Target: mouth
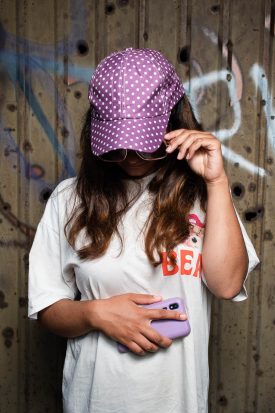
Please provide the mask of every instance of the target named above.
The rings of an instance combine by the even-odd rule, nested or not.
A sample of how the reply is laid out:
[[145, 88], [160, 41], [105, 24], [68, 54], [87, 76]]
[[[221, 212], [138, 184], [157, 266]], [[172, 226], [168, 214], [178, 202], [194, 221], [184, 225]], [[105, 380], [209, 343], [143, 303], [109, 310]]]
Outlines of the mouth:
[[123, 165], [130, 167], [138, 168], [142, 166], [143, 166], [143, 164], [136, 162], [131, 163], [133, 162], [128, 162]]

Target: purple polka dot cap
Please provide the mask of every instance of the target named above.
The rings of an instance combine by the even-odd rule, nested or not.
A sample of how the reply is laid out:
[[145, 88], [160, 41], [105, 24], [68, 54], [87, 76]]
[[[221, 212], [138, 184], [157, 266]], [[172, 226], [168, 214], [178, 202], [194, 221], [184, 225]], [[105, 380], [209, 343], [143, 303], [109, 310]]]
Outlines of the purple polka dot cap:
[[153, 152], [159, 148], [164, 137], [172, 108], [184, 94], [184, 88], [172, 64], [158, 51], [146, 48], [127, 48], [120, 51], [114, 52], [102, 60], [98, 65], [90, 81], [88, 93], [88, 98], [92, 107], [91, 132], [91, 145], [93, 154], [97, 156], [112, 150], [121, 148], [149, 152]]

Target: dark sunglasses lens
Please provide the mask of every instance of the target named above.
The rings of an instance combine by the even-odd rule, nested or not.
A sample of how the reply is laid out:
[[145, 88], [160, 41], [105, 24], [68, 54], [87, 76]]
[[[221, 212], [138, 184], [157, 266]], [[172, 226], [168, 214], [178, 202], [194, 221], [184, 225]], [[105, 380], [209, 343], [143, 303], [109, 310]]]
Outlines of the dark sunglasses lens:
[[139, 151], [140, 156], [144, 159], [147, 160], [161, 159], [166, 157], [167, 155], [166, 149], [167, 145], [164, 143], [161, 144], [161, 145], [156, 151], [152, 152], [141, 152]]
[[99, 158], [105, 161], [114, 162], [119, 162], [124, 160], [126, 156], [126, 150], [124, 149], [120, 149], [116, 150], [113, 150], [103, 154], [99, 156]]

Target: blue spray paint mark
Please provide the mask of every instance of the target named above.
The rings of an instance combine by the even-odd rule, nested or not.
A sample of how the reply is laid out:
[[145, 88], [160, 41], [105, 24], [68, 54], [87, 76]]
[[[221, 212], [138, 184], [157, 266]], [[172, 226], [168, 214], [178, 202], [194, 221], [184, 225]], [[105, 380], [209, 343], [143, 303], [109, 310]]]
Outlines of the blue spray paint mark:
[[[25, 77], [24, 78], [21, 71], [16, 71], [16, 67], [17, 59], [14, 58], [14, 65], [4, 66], [7, 72], [15, 87], [18, 82], [21, 89], [25, 95], [26, 99], [36, 115], [37, 118], [40, 123], [53, 147], [62, 161], [64, 165], [64, 167], [68, 174], [68, 176], [75, 176], [75, 171], [57, 138], [52, 127], [49, 122], [32, 90], [32, 89]], [[19, 61], [24, 58], [23, 64], [20, 64], [20, 66], [26, 67], [26, 57], [22, 56], [19, 56]]]

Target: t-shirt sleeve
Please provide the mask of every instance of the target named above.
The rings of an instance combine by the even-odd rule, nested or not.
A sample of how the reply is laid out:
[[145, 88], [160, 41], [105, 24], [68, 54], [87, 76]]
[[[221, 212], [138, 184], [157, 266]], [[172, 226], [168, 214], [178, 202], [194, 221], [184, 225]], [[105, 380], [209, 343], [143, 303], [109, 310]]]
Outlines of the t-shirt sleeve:
[[250, 274], [260, 261], [257, 255], [254, 247], [248, 235], [244, 226], [236, 209], [234, 204], [233, 204], [239, 223], [242, 233], [247, 252], [248, 256], [248, 261], [249, 259], [247, 273], [244, 280], [241, 290], [238, 295], [232, 298], [232, 301], [242, 301], [248, 298], [248, 295], [245, 284]]
[[58, 191], [55, 190], [47, 202], [43, 215], [38, 225], [29, 255], [28, 293], [28, 317], [31, 319], [36, 319], [39, 311], [62, 299], [67, 299], [74, 300], [78, 292], [76, 284], [73, 266], [70, 262], [69, 258], [70, 254], [69, 247], [65, 238], [62, 234], [61, 222], [59, 212], [60, 205], [56, 205], [57, 201], [56, 196]]

